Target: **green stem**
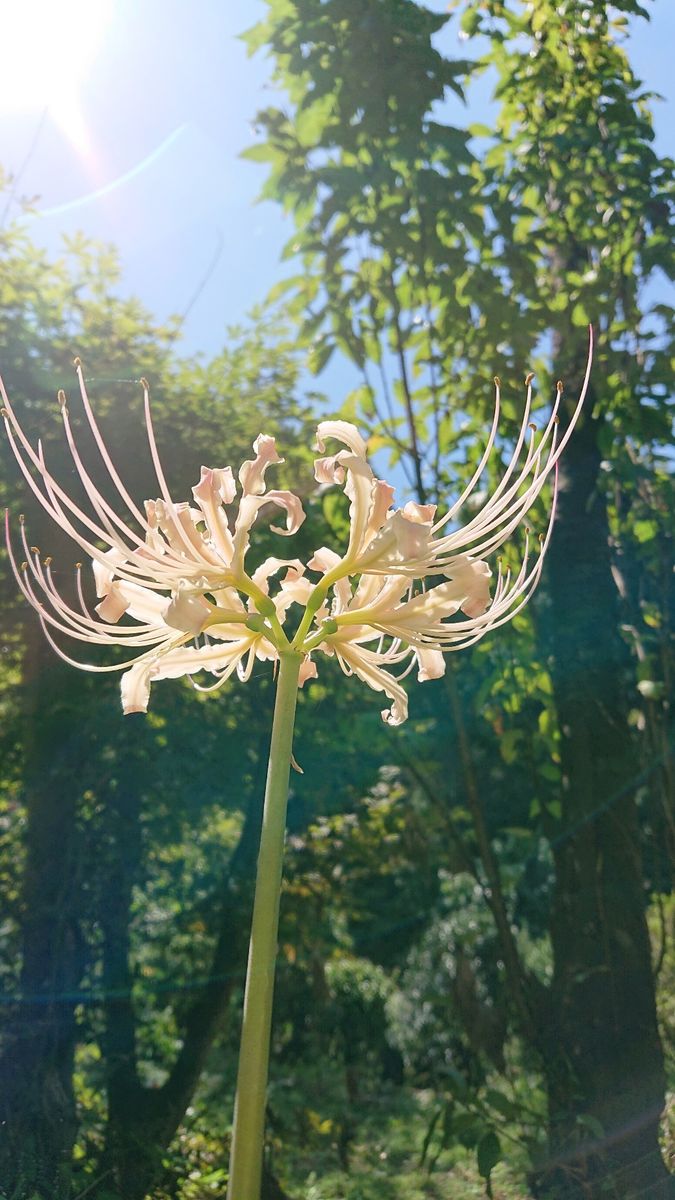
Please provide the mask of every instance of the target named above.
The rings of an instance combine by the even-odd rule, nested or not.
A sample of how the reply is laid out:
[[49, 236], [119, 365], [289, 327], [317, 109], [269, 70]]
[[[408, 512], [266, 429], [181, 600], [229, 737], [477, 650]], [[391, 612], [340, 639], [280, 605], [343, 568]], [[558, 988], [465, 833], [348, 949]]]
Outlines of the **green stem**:
[[314, 590], [310, 596], [306, 606], [305, 611], [292, 643], [292, 647], [295, 649], [302, 647], [304, 640], [318, 610], [326, 596], [328, 590], [322, 582]]
[[299, 671], [303, 655], [281, 652], [280, 658], [258, 863], [246, 982], [227, 1200], [259, 1200], [264, 1142], [264, 1128], [274, 981], [287, 800]]

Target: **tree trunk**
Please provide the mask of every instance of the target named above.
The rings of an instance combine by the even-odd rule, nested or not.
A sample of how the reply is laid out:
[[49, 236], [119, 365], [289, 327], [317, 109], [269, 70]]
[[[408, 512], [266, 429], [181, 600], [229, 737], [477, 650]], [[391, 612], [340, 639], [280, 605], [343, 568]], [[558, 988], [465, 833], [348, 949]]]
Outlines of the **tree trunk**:
[[80, 848], [77, 824], [77, 763], [72, 760], [77, 748], [64, 680], [65, 671], [33, 630], [34, 643], [26, 657], [25, 725], [27, 833], [23, 904], [20, 995], [5, 1032], [0, 1071], [0, 1182], [12, 1200], [64, 1200], [71, 1195], [71, 1158], [77, 1127], [72, 1078], [76, 1032], [75, 1005], [83, 968], [83, 945], [78, 925]]
[[[547, 560], [551, 606], [542, 625], [551, 662], [555, 699], [560, 726], [563, 781], [561, 831], [552, 844], [556, 877], [551, 929], [554, 969], [545, 1062], [549, 1098], [550, 1160], [538, 1176], [537, 1195], [587, 1197], [670, 1197], [673, 1183], [663, 1164], [658, 1145], [659, 1118], [664, 1105], [663, 1055], [657, 1028], [635, 793], [636, 758], [627, 721], [626, 652], [619, 633], [618, 597], [610, 569], [610, 544], [606, 505], [598, 487], [601, 457], [597, 440], [598, 426], [587, 414], [562, 458], [558, 516]], [[567, 377], [572, 396], [579, 384], [579, 370]], [[553, 358], [561, 363], [563, 346], [557, 344]]]
[[[189, 1014], [181, 1050], [167, 1082], [158, 1089], [141, 1086], [129, 1057], [117, 1056], [108, 1084], [109, 1110], [105, 1149], [102, 1161], [101, 1189], [92, 1195], [109, 1196], [111, 1180], [121, 1200], [142, 1200], [164, 1175], [163, 1156], [176, 1133], [193, 1096], [211, 1047], [221, 1025], [225, 1008], [233, 987], [239, 982], [245, 966], [245, 944], [240, 930], [247, 925], [241, 907], [234, 901], [228, 910], [226, 900], [221, 920], [220, 932], [212, 961], [211, 977]], [[111, 1047], [120, 1038], [128, 1042], [131, 1028], [129, 992], [108, 1011], [107, 1045]]]
[[[262, 809], [260, 788], [255, 786], [239, 842], [226, 871], [219, 909], [214, 921], [218, 931], [208, 978], [185, 1017], [182, 1045], [166, 1082], [156, 1090], [143, 1086], [138, 1078], [136, 1058], [136, 1019], [131, 991], [129, 924], [133, 884], [141, 868], [140, 810], [138, 793], [131, 770], [108, 817], [110, 840], [110, 858], [101, 918], [104, 935], [104, 973], [106, 996], [105, 1058], [108, 1111], [105, 1146], [101, 1162], [100, 1189], [92, 1192], [92, 1199], [109, 1195], [112, 1185], [121, 1200], [142, 1200], [164, 1175], [163, 1158], [191, 1102], [233, 989], [243, 981], [248, 930], [250, 922], [250, 879], [256, 854]], [[127, 737], [127, 761], [133, 761], [134, 737], [130, 727]], [[260, 775], [267, 761], [261, 752]], [[142, 723], [136, 725], [136, 736], [142, 736]]]

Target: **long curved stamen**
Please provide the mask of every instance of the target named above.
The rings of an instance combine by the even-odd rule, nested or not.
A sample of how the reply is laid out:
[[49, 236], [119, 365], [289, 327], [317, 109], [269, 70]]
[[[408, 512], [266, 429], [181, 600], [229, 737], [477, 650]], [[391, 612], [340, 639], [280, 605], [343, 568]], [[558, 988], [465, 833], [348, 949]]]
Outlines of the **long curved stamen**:
[[174, 527], [187, 552], [188, 557], [195, 561], [200, 561], [196, 546], [190, 540], [183, 527], [178, 509], [171, 496], [166, 480], [156, 442], [151, 412], [149, 388], [147, 380], [143, 377], [141, 384], [143, 390], [146, 431], [153, 464], [162, 497], [173, 518]]
[[[472, 553], [478, 557], [491, 553], [508, 539], [530, 510], [534, 502], [540, 494], [543, 487], [550, 473], [547, 460], [545, 467], [535, 477], [533, 482], [524, 495], [518, 501], [506, 526], [477, 547], [472, 548]], [[555, 453], [557, 438], [557, 424], [553, 430], [550, 453], [550, 457]], [[554, 476], [557, 469], [554, 461]]]
[[[61, 522], [52, 510], [49, 503], [39, 490], [18, 448], [16, 438], [32, 466], [42, 478], [50, 496], [56, 495], [63, 504], [100, 540], [113, 544], [107, 531], [90, 519], [60, 486], [47, 468], [39, 442], [37, 454], [26, 436], [14, 412], [1, 379], [0, 387], [4, 408], [3, 414], [7, 435], [15, 457], [24, 477], [41, 505], [56, 522]], [[122, 521], [121, 523], [127, 536], [131, 539], [134, 535]], [[117, 540], [116, 545], [126, 552], [127, 548], [124, 543]]]
[[[102, 626], [100, 632], [92, 621], [92, 629], [79, 624], [71, 610], [64, 611], [67, 607], [63, 603], [57, 593], [52, 593], [45, 588], [45, 595], [60, 618], [53, 616], [45, 607], [33, 588], [27, 573], [34, 565], [27, 559], [25, 566], [23, 592], [31, 605], [47, 623], [65, 634], [78, 640], [101, 645], [158, 645], [166, 641], [166, 633], [152, 634], [139, 632], [139, 627], [122, 627], [130, 635], [125, 638], [119, 636], [122, 631], [116, 626]], [[33, 570], [33, 576], [41, 587], [42, 582], [38, 573]]]
[[111, 459], [93, 412], [89, 399], [84, 378], [82, 364], [80, 358], [75, 358], [74, 363], [79, 383], [81, 396], [85, 413], [97, 446], [112, 482], [122, 499], [143, 528], [149, 529], [146, 516], [136, 504], [123, 483]]
[[[37, 612], [44, 636], [54, 651], [62, 660], [79, 669], [92, 673], [109, 673], [122, 671], [146, 662], [152, 662], [161, 653], [154, 649], [150, 652], [116, 664], [106, 664], [100, 665], [83, 663], [67, 655], [58, 645], [52, 637], [47, 628], [43, 613]], [[178, 648], [184, 644], [187, 638], [179, 636], [165, 652]]]
[[[94, 544], [82, 536], [67, 516], [61, 505], [61, 500], [85, 526], [99, 539], [111, 545], [110, 540], [104, 530], [97, 526], [68, 496], [48, 472], [43, 458], [36, 454], [24, 438], [22, 432], [21, 444], [25, 446], [30, 460], [42, 477], [47, 493], [47, 498], [41, 492], [18, 449], [11, 427], [5, 417], [5, 426], [9, 441], [22, 474], [41, 506], [54, 521], [63, 528], [82, 550], [91, 557], [105, 564], [104, 553]], [[132, 553], [121, 543], [116, 543], [114, 547], [124, 553]], [[147, 586], [156, 588], [163, 586], [155, 580], [148, 580]], [[161, 571], [165, 570], [162, 563], [157, 563], [157, 568]]]
[[210, 685], [201, 685], [195, 682], [191, 674], [188, 677], [192, 686], [195, 691], [208, 694], [219, 690], [229, 679], [239, 666], [240, 659], [234, 659], [219, 675], [215, 683]]
[[[517, 461], [517, 454], [513, 456], [501, 481], [490, 500], [475, 517], [459, 530], [440, 539], [435, 543], [438, 549], [459, 545], [466, 546], [490, 529], [497, 527], [505, 518], [510, 516], [509, 508], [512, 503], [520, 510], [524, 504], [527, 512], [526, 496], [535, 496], [542, 487], [547, 474], [546, 469], [540, 467], [542, 453], [553, 426], [552, 421], [536, 445], [533, 431], [527, 455], [518, 475], [509, 488], [505, 490], [505, 485], [513, 474]], [[524, 483], [531, 475], [533, 480], [521, 497], [517, 496]]]
[[[500, 413], [500, 403], [501, 387], [499, 378], [495, 376], [495, 402], [493, 419], [489, 437], [479, 463], [470, 480], [456, 501], [440, 520], [432, 526], [432, 533], [435, 534], [449, 522], [462, 507], [476, 485], [489, 461], [498, 428]], [[526, 406], [526, 418], [530, 408]], [[527, 399], [529, 407], [529, 393]]]
[[[93, 483], [81, 459], [72, 431], [65, 394], [59, 391], [59, 399], [66, 440], [72, 457], [81, 480], [94, 509], [107, 532], [109, 539], [113, 545], [120, 535], [129, 538], [137, 547], [146, 549], [145, 539], [139, 535], [120, 518]], [[150, 527], [146, 519], [145, 530], [149, 533]]]
[[81, 563], [77, 563], [75, 568], [76, 574], [76, 588], [78, 597], [83, 614], [90, 619], [93, 619], [90, 611], [86, 603], [82, 583], [82, 567]]

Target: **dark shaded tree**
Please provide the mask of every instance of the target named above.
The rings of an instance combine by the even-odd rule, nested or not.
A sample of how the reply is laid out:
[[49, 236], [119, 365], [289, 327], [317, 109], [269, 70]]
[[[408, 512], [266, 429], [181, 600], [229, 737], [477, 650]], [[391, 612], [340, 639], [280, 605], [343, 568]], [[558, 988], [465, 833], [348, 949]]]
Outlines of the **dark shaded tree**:
[[[647, 95], [632, 74], [621, 42], [627, 17], [644, 11], [630, 0], [611, 6], [586, 0], [524, 6], [489, 2], [460, 4], [464, 34], [485, 34], [489, 47], [480, 65], [496, 70], [499, 111], [495, 128], [457, 130], [440, 118], [445, 89], [467, 83], [470, 67], [446, 61], [436, 37], [447, 19], [413, 2], [269, 1], [267, 18], [250, 33], [250, 48], [267, 47], [291, 105], [257, 114], [264, 140], [249, 155], [271, 164], [265, 191], [295, 213], [297, 227], [289, 247], [303, 268], [278, 289], [299, 317], [319, 370], [336, 348], [349, 355], [363, 381], [347, 402], [403, 466], [420, 501], [445, 495], [449, 475], [476, 460], [470, 441], [486, 422], [487, 372], [511, 376], [534, 357], [546, 379], [561, 374], [572, 397], [580, 387], [587, 323], [596, 325], [598, 346], [586, 417], [564, 456], [557, 520], [545, 590], [529, 631], [514, 654], [521, 695], [508, 691], [500, 664], [479, 700], [493, 711], [494, 750], [513, 763], [516, 747], [531, 758], [532, 811], [551, 840], [556, 877], [549, 929], [556, 967], [550, 990], [531, 978], [520, 960], [493, 836], [499, 826], [486, 803], [486, 774], [467, 734], [466, 683], [449, 674], [448, 695], [470, 822], [468, 856], [476, 856], [508, 973], [512, 1015], [541, 1060], [549, 1090], [549, 1161], [539, 1169], [537, 1187], [571, 1195], [667, 1193], [671, 1185], [660, 1156], [656, 1131], [664, 1099], [663, 1055], [657, 1032], [645, 906], [642, 842], [658, 827], [670, 841], [672, 802], [660, 774], [670, 779], [669, 712], [664, 687], [645, 676], [639, 693], [665, 701], [647, 714], [660, 727], [658, 759], [648, 764], [647, 716], [636, 690], [640, 647], [650, 627], [647, 594], [660, 591], [657, 678], [670, 678], [672, 590], [659, 583], [672, 543], [672, 484], [656, 457], [672, 431], [667, 409], [672, 314], [643, 291], [659, 268], [672, 275], [669, 225], [672, 209], [672, 166], [654, 153]], [[538, 706], [544, 746], [532, 741], [524, 695]], [[635, 588], [635, 575], [646, 562], [645, 543], [652, 543], [651, 583]], [[659, 498], [643, 526], [647, 476]], [[379, 47], [367, 72], [358, 68], [366, 45]], [[640, 821], [639, 788], [648, 779], [648, 799]]]

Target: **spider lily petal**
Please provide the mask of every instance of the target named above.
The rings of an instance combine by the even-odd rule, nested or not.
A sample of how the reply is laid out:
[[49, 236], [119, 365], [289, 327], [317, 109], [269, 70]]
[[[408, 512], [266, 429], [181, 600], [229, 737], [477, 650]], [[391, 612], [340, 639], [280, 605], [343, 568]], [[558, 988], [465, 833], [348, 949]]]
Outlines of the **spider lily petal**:
[[383, 710], [381, 714], [385, 723], [396, 726], [404, 722], [408, 714], [408, 699], [404, 688], [381, 666], [381, 659], [377, 652], [349, 641], [342, 640], [334, 643], [335, 654], [343, 669], [348, 673], [353, 673], [374, 690], [384, 692], [392, 702], [391, 708]]
[[147, 712], [151, 684], [162, 679], [190, 676], [203, 670], [219, 676], [213, 690], [223, 685], [258, 639], [255, 635], [248, 635], [225, 646], [205, 646], [197, 648], [178, 646], [155, 658], [140, 660], [122, 676], [121, 685], [122, 704], [125, 715], [132, 712]]
[[283, 463], [284, 459], [279, 456], [276, 451], [275, 438], [261, 434], [256, 440], [253, 446], [256, 455], [256, 459], [245, 462], [239, 470], [239, 479], [244, 495], [262, 495], [265, 490], [265, 472], [270, 465]]

